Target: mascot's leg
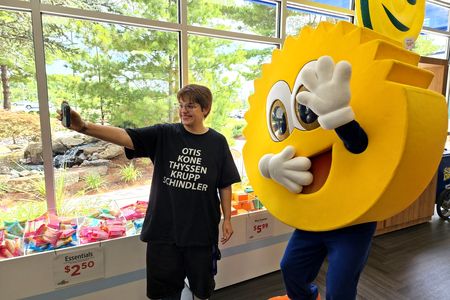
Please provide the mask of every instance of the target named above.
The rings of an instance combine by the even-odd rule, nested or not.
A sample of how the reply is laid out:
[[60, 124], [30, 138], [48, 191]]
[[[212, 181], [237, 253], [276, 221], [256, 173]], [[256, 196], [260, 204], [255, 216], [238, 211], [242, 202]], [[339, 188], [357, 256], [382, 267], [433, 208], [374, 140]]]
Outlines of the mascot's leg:
[[326, 299], [333, 299], [352, 300], [356, 298], [358, 281], [361, 273], [367, 261], [369, 254], [371, 242], [376, 226], [376, 222], [372, 222], [353, 226], [333, 231], [327, 232], [326, 244], [328, 249], [328, 260], [329, 264], [326, 281]]
[[324, 260], [327, 253], [325, 246], [322, 241], [320, 233], [308, 232], [299, 230], [295, 230], [288, 244], [283, 258], [281, 262], [281, 268], [285, 285], [289, 299], [296, 300], [315, 300], [318, 296], [318, 288], [312, 283], [316, 277]]

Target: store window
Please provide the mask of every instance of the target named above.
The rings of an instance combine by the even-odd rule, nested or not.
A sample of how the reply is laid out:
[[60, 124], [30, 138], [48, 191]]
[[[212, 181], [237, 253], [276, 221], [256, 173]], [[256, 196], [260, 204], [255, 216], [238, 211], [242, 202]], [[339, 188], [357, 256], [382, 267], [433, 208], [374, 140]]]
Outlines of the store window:
[[431, 3], [426, 3], [426, 6], [424, 22], [423, 26], [438, 30], [444, 31], [448, 31], [449, 15], [450, 10], [448, 8]]
[[39, 119], [39, 109], [35, 77], [35, 67], [30, 13], [0, 10], [0, 73], [1, 83], [0, 87], [2, 98], [0, 112], [0, 259], [23, 255], [22, 240], [25, 222], [29, 218], [46, 212], [45, 191], [45, 186], [43, 178], [41, 129]]
[[262, 64], [270, 61], [270, 57], [275, 46], [254, 43], [191, 35], [189, 38], [189, 81], [192, 83], [199, 83], [210, 87], [213, 93], [214, 98], [213, 107], [211, 114], [208, 118], [209, 125], [225, 134], [232, 145], [236, 142], [234, 139], [240, 136], [244, 124], [243, 115], [248, 106], [247, 99], [253, 91], [253, 79], [260, 76]]
[[207, 27], [217, 29], [232, 31], [242, 33], [255, 34], [272, 37], [276, 37], [276, 20], [277, 4], [273, 2], [257, 0], [188, 0], [188, 24], [191, 25]]
[[448, 37], [434, 34], [426, 33], [421, 33], [418, 37], [412, 50], [422, 56], [445, 59], [447, 58], [448, 41]]
[[[124, 127], [141, 127], [164, 122], [173, 122], [176, 117], [176, 108], [174, 104], [179, 86], [179, 70], [178, 33], [159, 31], [144, 28], [43, 15], [43, 21], [49, 97], [54, 105], [58, 107], [62, 101], [66, 101], [86, 120], [94, 123]], [[126, 159], [123, 148], [65, 129], [57, 122], [52, 124], [53, 163], [55, 168], [55, 190], [58, 214], [77, 223], [77, 244], [81, 244], [138, 233], [141, 227], [149, 192], [153, 167], [150, 160], [145, 158], [132, 160]], [[57, 40], [59, 49], [56, 53], [52, 53], [52, 44]], [[139, 215], [139, 223], [134, 222], [133, 217]], [[42, 250], [37, 247], [31, 250], [38, 252]]]
[[213, 94], [213, 110], [206, 120], [207, 125], [217, 130], [226, 136], [234, 159], [242, 178], [242, 183], [236, 184], [233, 188], [232, 214], [247, 213], [254, 210], [261, 209], [262, 205], [248, 185], [242, 157], [242, 148], [245, 142], [242, 135], [242, 131], [245, 125], [244, 115], [249, 107], [248, 98], [253, 92], [253, 80], [261, 76], [262, 64], [270, 62], [272, 52], [276, 47], [271, 45], [191, 35], [189, 35], [189, 82], [209, 86]]
[[302, 28], [306, 26], [316, 27], [320, 22], [325, 21], [332, 23], [336, 23], [341, 20], [349, 21], [349, 18], [315, 12], [297, 8], [293, 7], [288, 7], [286, 23], [286, 35], [297, 35]]
[[129, 16], [146, 18], [154, 20], [164, 21], [177, 22], [178, 18], [178, 0], [141, 0], [119, 1], [91, 0], [41, 0], [42, 3], [69, 7], [102, 12], [111, 13]]

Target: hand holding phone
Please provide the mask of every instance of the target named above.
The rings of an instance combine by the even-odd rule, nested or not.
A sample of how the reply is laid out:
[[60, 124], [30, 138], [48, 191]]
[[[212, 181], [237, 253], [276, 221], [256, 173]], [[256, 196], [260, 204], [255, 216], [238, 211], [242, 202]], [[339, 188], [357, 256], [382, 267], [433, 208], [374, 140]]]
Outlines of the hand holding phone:
[[62, 102], [61, 105], [61, 109], [62, 119], [61, 119], [63, 127], [69, 128], [71, 124], [70, 112], [71, 110], [70, 105], [66, 102]]

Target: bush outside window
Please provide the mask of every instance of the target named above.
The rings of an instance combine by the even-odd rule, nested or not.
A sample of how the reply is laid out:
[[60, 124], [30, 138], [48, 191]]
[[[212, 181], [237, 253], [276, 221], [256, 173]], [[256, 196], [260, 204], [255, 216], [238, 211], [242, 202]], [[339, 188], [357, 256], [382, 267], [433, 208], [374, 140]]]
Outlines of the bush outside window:
[[44, 4], [48, 4], [67, 7], [115, 14], [138, 17], [161, 21], [176, 22], [178, 21], [178, 0], [138, 0], [116, 1], [71, 0], [40, 0]]
[[[200, 26], [243, 33], [253, 34], [257, 34], [265, 36], [275, 37], [276, 33], [276, 14], [277, 6], [276, 2], [271, 1], [253, 0], [227, 0], [223, 1], [211, 0], [188, 0], [188, 25]], [[204, 13], [207, 11], [212, 13]]]
[[448, 37], [425, 33], [421, 33], [418, 38], [415, 42], [414, 48], [411, 50], [423, 56], [438, 58], [444, 59], [447, 57], [447, 53]]

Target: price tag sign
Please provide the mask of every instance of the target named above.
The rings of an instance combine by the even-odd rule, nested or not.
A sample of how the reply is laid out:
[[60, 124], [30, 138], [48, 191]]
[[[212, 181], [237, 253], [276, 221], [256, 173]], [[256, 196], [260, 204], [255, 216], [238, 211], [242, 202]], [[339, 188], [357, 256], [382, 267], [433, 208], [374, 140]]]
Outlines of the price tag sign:
[[273, 227], [274, 223], [273, 216], [266, 212], [259, 212], [257, 213], [249, 214], [247, 218], [247, 241], [262, 239], [273, 235]]
[[100, 247], [92, 248], [67, 252], [56, 253], [53, 264], [54, 281], [56, 288], [65, 287], [71, 285], [104, 277], [104, 250]]

